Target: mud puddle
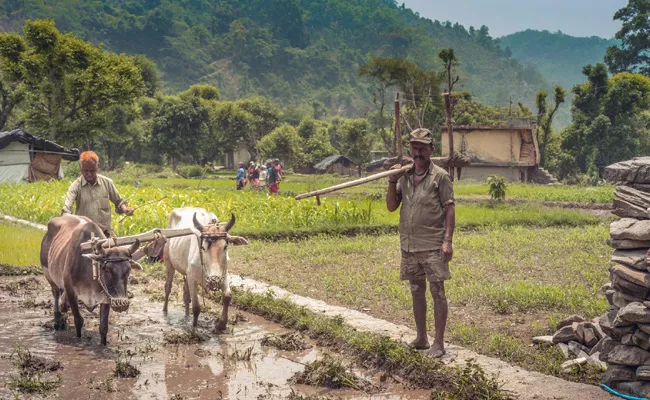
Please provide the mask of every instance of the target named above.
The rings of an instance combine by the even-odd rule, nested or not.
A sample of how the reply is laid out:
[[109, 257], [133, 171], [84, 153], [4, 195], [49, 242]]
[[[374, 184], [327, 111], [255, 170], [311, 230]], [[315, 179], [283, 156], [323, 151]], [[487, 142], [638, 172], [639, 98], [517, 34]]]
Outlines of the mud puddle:
[[[12, 362], [12, 354], [22, 347], [37, 356], [58, 361], [64, 366], [62, 370], [45, 374], [40, 378], [52, 379], [59, 373], [62, 381], [56, 389], [45, 394], [18, 394], [20, 398], [49, 398], [80, 399], [92, 397], [106, 399], [266, 399], [304, 398], [381, 399], [428, 399], [430, 392], [409, 390], [390, 380], [381, 384], [379, 374], [354, 365], [353, 372], [381, 389], [380, 393], [372, 394], [350, 389], [330, 389], [290, 383], [290, 377], [304, 370], [305, 365], [329, 354], [349, 366], [349, 361], [307, 340], [310, 349], [296, 351], [284, 351], [260, 344], [265, 337], [291, 332], [285, 328], [256, 316], [231, 308], [231, 320], [226, 333], [213, 334], [214, 314], [202, 313], [197, 333], [203, 341], [191, 344], [165, 343], [174, 335], [187, 335], [192, 322], [185, 318], [181, 303], [171, 301], [169, 315], [163, 315], [161, 303], [142, 293], [158, 286], [162, 289], [162, 282], [152, 280], [146, 285], [131, 285], [130, 289], [135, 295], [128, 313], [111, 313], [107, 348], [99, 344], [98, 309], [93, 312], [81, 310], [85, 321], [81, 339], [76, 337], [71, 314], [67, 315], [69, 325], [65, 331], [54, 331], [50, 289], [43, 277], [0, 277], [0, 382], [0, 399], [14, 397], [9, 384], [19, 378], [19, 372]], [[135, 367], [134, 377], [120, 378], [115, 376], [117, 364]]]

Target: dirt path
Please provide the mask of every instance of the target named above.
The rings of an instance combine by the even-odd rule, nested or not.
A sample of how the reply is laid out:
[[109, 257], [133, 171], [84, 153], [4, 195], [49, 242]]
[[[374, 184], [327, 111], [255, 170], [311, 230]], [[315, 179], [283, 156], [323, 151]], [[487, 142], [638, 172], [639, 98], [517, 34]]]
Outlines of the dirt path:
[[[555, 399], [615, 399], [596, 386], [571, 382], [537, 372], [531, 372], [492, 357], [487, 357], [453, 344], [448, 344], [448, 353], [444, 359], [447, 364], [454, 365], [460, 365], [470, 358], [474, 359], [489, 373], [497, 374], [503, 383], [505, 388], [514, 392], [522, 399], [548, 400]], [[263, 293], [271, 289], [280, 297], [288, 296], [292, 302], [329, 316], [341, 315], [345, 318], [346, 322], [360, 330], [384, 334], [394, 339], [406, 341], [414, 336], [414, 332], [409, 328], [369, 316], [360, 312], [341, 307], [331, 306], [324, 302], [292, 294], [281, 288], [268, 285], [255, 281], [237, 276], [231, 276], [232, 285], [241, 286], [256, 293]], [[155, 324], [153, 329], [161, 329]], [[0, 370], [4, 370], [1, 362]], [[10, 220], [21, 222], [13, 218]]]

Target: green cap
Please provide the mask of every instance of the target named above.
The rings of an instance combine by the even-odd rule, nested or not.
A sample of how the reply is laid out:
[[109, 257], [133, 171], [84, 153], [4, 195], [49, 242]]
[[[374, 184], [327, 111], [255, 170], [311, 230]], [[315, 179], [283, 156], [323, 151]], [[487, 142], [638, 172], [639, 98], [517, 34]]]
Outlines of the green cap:
[[409, 143], [410, 142], [419, 142], [427, 144], [431, 144], [432, 142], [432, 133], [428, 129], [422, 128], [418, 128], [414, 130], [410, 133]]

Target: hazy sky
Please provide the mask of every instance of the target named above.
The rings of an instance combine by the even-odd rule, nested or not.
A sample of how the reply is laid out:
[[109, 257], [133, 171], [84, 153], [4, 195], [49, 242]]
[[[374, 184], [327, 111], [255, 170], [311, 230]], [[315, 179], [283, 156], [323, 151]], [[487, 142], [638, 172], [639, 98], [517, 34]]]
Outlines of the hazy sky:
[[466, 27], [473, 26], [477, 28], [483, 25], [487, 25], [493, 38], [528, 29], [547, 30], [554, 32], [558, 30], [573, 36], [598, 36], [610, 38], [620, 29], [620, 21], [613, 21], [613, 15], [619, 9], [627, 5], [627, 0], [502, 0], [397, 0], [399, 5], [403, 2], [414, 11], [419, 12], [420, 16], [433, 20], [458, 22]]

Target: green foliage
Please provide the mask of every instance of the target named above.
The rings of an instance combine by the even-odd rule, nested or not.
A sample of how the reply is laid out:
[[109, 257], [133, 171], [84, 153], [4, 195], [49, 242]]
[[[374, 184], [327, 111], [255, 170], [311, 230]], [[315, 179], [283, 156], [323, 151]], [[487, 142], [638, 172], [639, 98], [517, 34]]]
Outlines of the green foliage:
[[196, 84], [191, 86], [190, 86], [188, 90], [184, 92], [179, 95], [180, 97], [185, 98], [197, 97], [201, 99], [208, 100], [220, 100], [220, 92], [216, 87], [209, 85]]
[[650, 59], [647, 52], [650, 51], [650, 39], [647, 33], [650, 28], [650, 21], [647, 16], [650, 12], [650, 3], [646, 0], [629, 0], [628, 5], [620, 9], [614, 15], [614, 19], [622, 22], [621, 28], [615, 35], [616, 39], [620, 40], [620, 46], [612, 46], [607, 49], [607, 53], [605, 57], [605, 61], [612, 73], [617, 73], [626, 71], [631, 72], [637, 72], [646, 75], [650, 75]]
[[371, 151], [374, 138], [369, 129], [369, 124], [367, 120], [363, 119], [350, 119], [343, 121], [337, 129], [338, 133], [341, 137], [341, 141], [339, 149], [343, 155], [345, 155], [352, 159], [357, 165], [362, 166], [371, 161]]
[[568, 154], [567, 158], [575, 160], [576, 170], [597, 178], [606, 166], [612, 163], [647, 154], [650, 149], [650, 116], [647, 111], [650, 107], [650, 78], [640, 74], [620, 73], [608, 79], [606, 68], [602, 63], [595, 66], [587, 65], [583, 71], [589, 82], [574, 87], [573, 122], [564, 133], [562, 147]]
[[531, 112], [523, 105], [511, 108], [485, 105], [479, 102], [473, 100], [471, 96], [467, 93], [455, 93], [455, 104], [453, 114], [454, 120], [457, 125], [502, 125], [507, 123], [509, 117], [524, 118], [532, 118]]
[[9, 121], [20, 121], [32, 133], [54, 139], [64, 144], [78, 145], [96, 137], [107, 123], [104, 113], [111, 107], [117, 105], [128, 105], [144, 92], [143, 73], [144, 62], [124, 55], [111, 53], [69, 34], [62, 34], [56, 28], [53, 21], [47, 20], [27, 21], [24, 27], [24, 37], [11, 33], [0, 35], [0, 81], [0, 89], [9, 101], [3, 101], [3, 107], [0, 111], [0, 130]]
[[272, 158], [280, 159], [284, 163], [285, 167], [291, 167], [298, 165], [302, 162], [302, 149], [301, 138], [297, 133], [295, 128], [287, 124], [283, 124], [261, 139], [258, 143], [257, 148], [260, 154], [263, 159]]
[[176, 169], [176, 173], [177, 173], [184, 178], [196, 178], [201, 177], [204, 173], [204, 169], [199, 165], [185, 165], [183, 166], [178, 166]]
[[489, 187], [488, 192], [492, 199], [498, 201], [503, 201], [506, 196], [507, 184], [505, 179], [503, 176], [495, 175], [490, 175], [487, 179], [487, 183]]

